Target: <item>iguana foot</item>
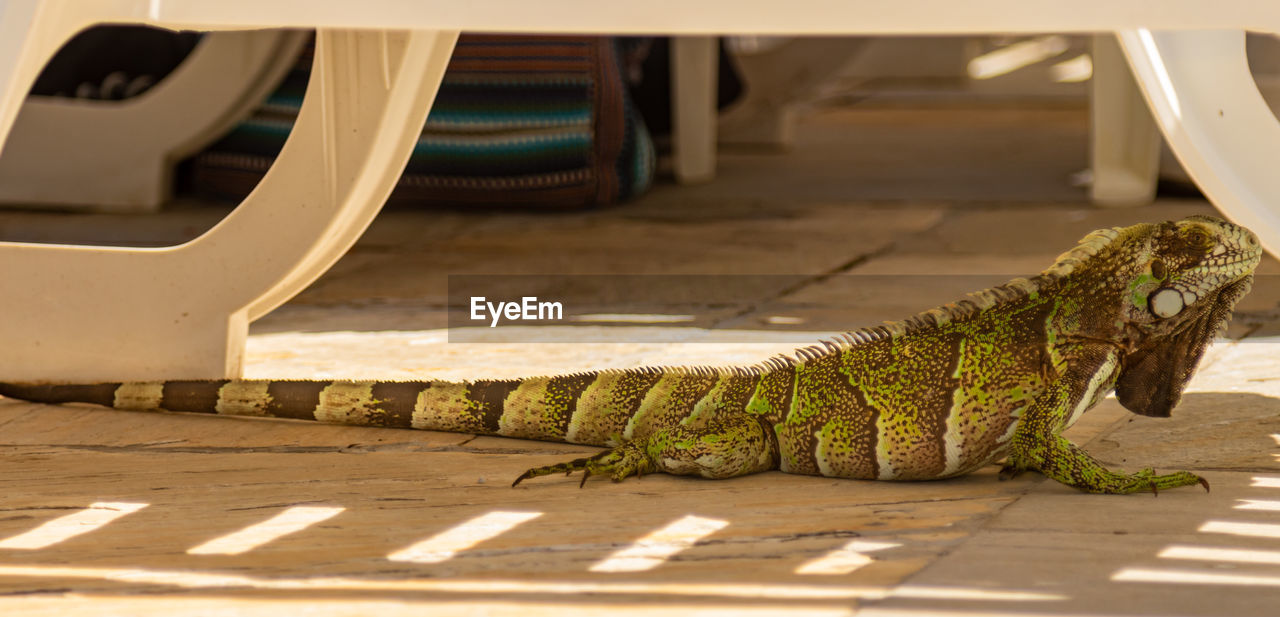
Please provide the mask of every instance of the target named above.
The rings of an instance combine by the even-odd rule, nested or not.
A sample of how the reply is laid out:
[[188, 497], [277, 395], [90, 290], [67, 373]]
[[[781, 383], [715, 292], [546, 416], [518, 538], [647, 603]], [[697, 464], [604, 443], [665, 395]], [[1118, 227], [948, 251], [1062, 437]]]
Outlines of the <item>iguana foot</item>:
[[1014, 479], [1023, 474], [1027, 469], [1019, 467], [1009, 464], [1005, 464], [1000, 470], [998, 474], [998, 479], [1001, 481], [1005, 481]]
[[608, 475], [616, 483], [632, 475], [640, 476], [646, 473], [658, 471], [657, 467], [639, 446], [632, 442], [600, 453], [590, 457], [576, 459], [565, 463], [533, 468], [526, 471], [512, 483], [513, 488], [526, 479], [563, 472], [568, 476], [575, 471], [583, 471], [580, 488], [591, 475]]
[[1117, 474], [1109, 478], [1101, 478], [1093, 484], [1082, 484], [1077, 487], [1092, 493], [1127, 494], [1149, 491], [1158, 495], [1160, 490], [1200, 484], [1209, 492], [1209, 484], [1207, 480], [1195, 474], [1183, 471], [1169, 474], [1159, 475], [1150, 467], [1129, 475]]
[[1068, 441], [1059, 434], [1046, 437], [1030, 434], [1017, 444], [1006, 467], [1010, 466], [1038, 471], [1048, 477], [1086, 492], [1108, 494], [1129, 494], [1143, 492], [1151, 492], [1157, 494], [1162, 490], [1198, 484], [1209, 490], [1208, 481], [1195, 474], [1184, 471], [1159, 475], [1150, 467], [1131, 474], [1110, 470], [1086, 452]]
[[633, 475], [638, 476], [659, 471], [675, 475], [694, 475], [714, 479], [739, 476], [777, 468], [778, 450], [771, 429], [753, 417], [743, 415], [710, 421], [700, 426], [678, 426], [659, 430], [591, 457], [577, 459], [565, 463], [529, 469], [512, 483], [514, 487], [525, 479], [562, 472], [570, 474], [577, 470], [585, 472], [580, 487], [590, 475], [608, 475], [615, 483]]

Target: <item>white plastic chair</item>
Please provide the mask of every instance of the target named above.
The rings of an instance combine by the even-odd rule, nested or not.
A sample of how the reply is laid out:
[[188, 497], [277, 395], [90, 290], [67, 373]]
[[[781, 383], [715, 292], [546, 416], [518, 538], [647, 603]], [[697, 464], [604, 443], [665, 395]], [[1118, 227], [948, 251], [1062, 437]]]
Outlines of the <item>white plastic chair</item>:
[[458, 31], [614, 33], [899, 34], [1006, 32], [1115, 32], [1168, 142], [1205, 193], [1227, 216], [1256, 230], [1270, 251], [1280, 250], [1280, 176], [1271, 169], [1280, 158], [1280, 126], [1255, 89], [1246, 64], [1243, 29], [1280, 32], [1280, 2], [1177, 0], [970, 0], [897, 0], [793, 0], [785, 3], [742, 0], [652, 0], [641, 4], [576, 0], [366, 0], [354, 3], [301, 0], [0, 0], [0, 139], [7, 134], [27, 89], [47, 58], [77, 30], [92, 23], [121, 22], [210, 30], [300, 26], [319, 28], [315, 70], [295, 128], [274, 167], [238, 209], [199, 238], [177, 247], [148, 249], [0, 244], [0, 345], [0, 375], [9, 380], [66, 380], [229, 377], [238, 375], [247, 324], [292, 296], [327, 269], [367, 226], [393, 187], [428, 111]]
[[293, 65], [310, 33], [296, 30], [261, 30], [257, 31], [211, 33], [198, 43], [189, 56], [171, 73], [144, 94], [120, 102], [32, 96], [26, 100], [5, 143], [5, 154], [0, 157], [0, 202], [28, 206], [74, 207], [103, 212], [153, 212], [171, 197], [172, 169], [176, 162], [202, 149], [248, 115]]
[[1090, 86], [1090, 168], [1092, 172], [1090, 199], [1096, 205], [1114, 207], [1145, 205], [1154, 201], [1157, 186], [1162, 142], [1160, 131], [1144, 99], [1142, 91], [1129, 68], [1116, 37], [1110, 34], [1094, 36], [1092, 48], [1093, 74]]

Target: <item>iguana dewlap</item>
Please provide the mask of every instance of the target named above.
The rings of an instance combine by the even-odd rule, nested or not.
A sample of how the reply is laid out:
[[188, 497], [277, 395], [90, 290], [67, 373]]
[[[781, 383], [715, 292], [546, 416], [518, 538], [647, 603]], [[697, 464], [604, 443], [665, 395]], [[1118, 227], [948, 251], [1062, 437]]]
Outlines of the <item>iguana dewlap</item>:
[[88, 402], [130, 410], [158, 410], [306, 419], [346, 424], [428, 429], [607, 446], [597, 456], [529, 470], [517, 480], [575, 469], [620, 480], [630, 475], [655, 472], [725, 478], [769, 470], [859, 479], [924, 480], [958, 476], [1005, 458], [1005, 472], [1036, 470], [1063, 483], [1093, 492], [1125, 493], [1207, 483], [1188, 471], [1156, 476], [1149, 468], [1133, 474], [1111, 471], [1059, 434], [1112, 390], [1126, 408], [1144, 415], [1169, 416], [1210, 341], [1225, 328], [1234, 304], [1247, 293], [1262, 252], [1256, 237], [1246, 229], [1213, 217], [1195, 216], [1179, 221], [1094, 231], [1037, 277], [1015, 280], [899, 322], [854, 332], [755, 366], [609, 370], [529, 379], [462, 382], [184, 381], [82, 385], [0, 384], [3, 396], [48, 403]]

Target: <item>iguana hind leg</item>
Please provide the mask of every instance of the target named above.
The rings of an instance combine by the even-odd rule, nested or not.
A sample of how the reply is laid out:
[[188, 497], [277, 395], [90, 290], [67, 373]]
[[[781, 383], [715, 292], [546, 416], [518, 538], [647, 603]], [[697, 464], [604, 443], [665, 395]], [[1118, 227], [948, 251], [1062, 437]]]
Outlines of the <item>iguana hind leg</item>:
[[585, 472], [580, 485], [591, 475], [608, 475], [615, 483], [633, 475], [639, 476], [646, 473], [663, 472], [675, 475], [695, 475], [715, 479], [751, 474], [776, 468], [778, 463], [778, 450], [772, 429], [753, 417], [744, 414], [721, 420], [712, 420], [697, 427], [679, 426], [659, 430], [591, 457], [577, 459], [563, 463], [530, 469], [513, 482], [513, 487], [526, 479], [558, 473]]

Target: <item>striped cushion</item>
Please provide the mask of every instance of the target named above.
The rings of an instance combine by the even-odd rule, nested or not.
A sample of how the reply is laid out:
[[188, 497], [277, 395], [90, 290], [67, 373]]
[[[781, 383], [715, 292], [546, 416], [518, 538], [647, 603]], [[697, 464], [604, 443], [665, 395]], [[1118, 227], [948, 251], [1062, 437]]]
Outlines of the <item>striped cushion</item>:
[[[460, 38], [429, 117], [391, 200], [419, 204], [481, 204], [571, 208], [612, 203], [646, 191], [653, 177], [654, 157], [651, 141], [626, 92], [616, 39], [595, 37], [465, 35]], [[278, 89], [249, 118], [195, 159], [194, 184], [198, 190], [240, 198], [256, 184], [279, 152], [295, 118], [309, 77], [310, 49]]]

